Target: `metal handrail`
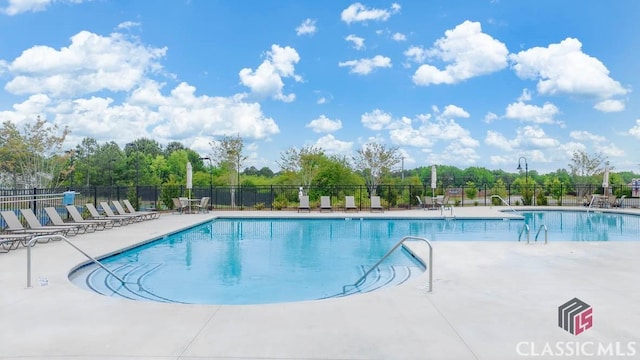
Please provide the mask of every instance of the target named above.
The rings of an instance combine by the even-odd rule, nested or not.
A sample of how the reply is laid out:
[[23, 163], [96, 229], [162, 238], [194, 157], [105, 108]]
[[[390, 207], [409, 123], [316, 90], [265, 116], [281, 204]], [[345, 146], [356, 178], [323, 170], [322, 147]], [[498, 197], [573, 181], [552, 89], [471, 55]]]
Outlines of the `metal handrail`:
[[431, 244], [429, 240], [425, 238], [418, 237], [412, 236], [405, 236], [388, 251], [388, 252], [359, 279], [355, 283], [351, 285], [347, 285], [343, 286], [343, 293], [347, 287], [357, 287], [360, 283], [366, 279], [367, 275], [375, 269], [389, 256], [400, 246], [407, 240], [416, 240], [425, 241], [429, 248], [429, 258], [428, 262], [429, 280], [429, 292], [432, 292], [433, 272], [433, 249]]
[[539, 228], [534, 239], [537, 243], [537, 240], [541, 230], [544, 228], [545, 232], [544, 231], [545, 237], [545, 244], [549, 243], [548, 242], [548, 227], [547, 229], [546, 225], [542, 224]]
[[31, 249], [37, 240], [47, 238], [58, 238], [66, 242], [89, 259], [123, 284], [126, 284], [127, 282], [112, 272], [96, 259], [89, 255], [74, 244], [70, 241], [64, 236], [60, 235], [42, 235], [34, 237], [28, 242], [27, 247], [27, 288], [31, 288]]
[[518, 241], [521, 241], [522, 234], [526, 231], [527, 235], [527, 244], [531, 243], [530, 242], [530, 236], [529, 238], [530, 230], [530, 229], [528, 224], [524, 224], [524, 225], [522, 229], [519, 234]]
[[498, 198], [508, 207], [513, 211], [517, 213], [519, 212], [514, 208], [504, 199], [501, 196], [497, 195], [492, 195], [491, 198]]

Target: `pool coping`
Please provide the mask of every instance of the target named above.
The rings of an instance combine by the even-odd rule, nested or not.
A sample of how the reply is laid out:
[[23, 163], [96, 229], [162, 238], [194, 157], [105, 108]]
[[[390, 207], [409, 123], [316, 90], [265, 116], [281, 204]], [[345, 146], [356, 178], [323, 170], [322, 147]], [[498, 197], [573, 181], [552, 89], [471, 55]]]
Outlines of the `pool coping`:
[[[593, 243], [563, 242], [530, 245], [504, 241], [482, 243], [474, 242], [438, 243], [434, 249], [434, 292], [426, 292], [424, 274], [398, 287], [345, 298], [270, 305], [185, 305], [137, 302], [106, 298], [75, 287], [65, 278], [72, 267], [85, 261], [61, 241], [34, 247], [34, 274], [48, 275], [49, 285], [25, 289], [25, 248], [0, 255], [0, 317], [7, 326], [0, 326], [3, 341], [1, 358], [32, 357], [124, 358], [141, 357], [152, 359], [240, 358], [245, 359], [374, 359], [389, 358], [512, 359], [518, 356], [516, 347], [524, 341], [534, 345], [560, 341], [625, 342], [638, 340], [634, 325], [640, 318], [633, 310], [640, 299], [640, 287], [634, 274], [640, 273], [640, 266], [635, 259], [640, 256], [640, 242]], [[94, 256], [103, 256], [197, 224], [207, 222], [218, 215], [236, 217], [240, 212], [216, 212], [206, 214], [176, 215], [163, 214], [160, 219], [76, 237], [71, 240]], [[597, 320], [593, 328], [577, 338], [556, 327], [557, 306], [570, 297], [578, 297], [593, 306]], [[429, 210], [401, 210], [373, 214], [385, 217], [425, 217]], [[251, 212], [242, 212], [243, 217], [263, 216], [280, 217], [285, 211]], [[469, 216], [486, 216], [501, 207], [493, 207], [489, 213], [484, 209], [457, 210]]]

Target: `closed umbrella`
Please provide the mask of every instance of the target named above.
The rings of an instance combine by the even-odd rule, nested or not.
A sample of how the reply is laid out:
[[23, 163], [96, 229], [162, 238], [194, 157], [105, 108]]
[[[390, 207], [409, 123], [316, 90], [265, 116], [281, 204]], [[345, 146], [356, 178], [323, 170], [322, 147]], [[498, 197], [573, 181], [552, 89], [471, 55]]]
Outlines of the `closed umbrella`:
[[188, 193], [189, 198], [191, 198], [191, 190], [193, 186], [192, 183], [193, 172], [191, 163], [189, 162], [187, 162], [186, 171], [186, 188], [189, 190]]
[[432, 196], [435, 196], [435, 190], [437, 186], [437, 173], [436, 166], [434, 165], [432, 165], [431, 172], [431, 180]]
[[607, 167], [605, 167], [603, 178], [603, 182], [602, 184], [604, 191], [602, 192], [606, 195], [608, 195], [609, 179], [609, 168]]

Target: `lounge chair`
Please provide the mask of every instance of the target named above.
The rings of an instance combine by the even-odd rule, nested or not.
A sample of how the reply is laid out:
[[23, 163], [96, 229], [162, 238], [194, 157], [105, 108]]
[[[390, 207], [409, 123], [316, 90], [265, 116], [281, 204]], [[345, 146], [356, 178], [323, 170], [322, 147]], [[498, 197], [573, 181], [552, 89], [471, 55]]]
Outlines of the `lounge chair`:
[[65, 222], [60, 216], [56, 208], [52, 207], [46, 207], [44, 209], [51, 223], [56, 226], [62, 226], [71, 225], [81, 227], [82, 232], [86, 233], [87, 232], [94, 232], [98, 228], [97, 224], [84, 222], [79, 223], [73, 222]]
[[59, 226], [53, 225], [43, 225], [33, 211], [29, 208], [19, 209], [30, 229], [58, 229], [64, 231], [63, 235], [67, 236], [71, 235], [75, 235], [84, 230], [81, 226], [71, 225], [63, 225]]
[[347, 212], [350, 210], [355, 210], [357, 213], [358, 209], [357, 206], [355, 204], [355, 200], [354, 196], [345, 196], [345, 212]]
[[[58, 235], [64, 235], [65, 230], [57, 229], [33, 229], [25, 228], [20, 221], [16, 214], [12, 211], [1, 211], [0, 214], [5, 221], [6, 225], [5, 231], [11, 234], [27, 234], [35, 236]], [[51, 239], [47, 238], [42, 242], [47, 242]]]
[[383, 212], [383, 208], [381, 204], [380, 197], [381, 196], [371, 196], [371, 203], [370, 208], [371, 212], [378, 211]]
[[429, 196], [425, 196], [424, 199], [424, 208], [427, 209], [436, 209], [437, 207], [433, 197]]
[[331, 201], [330, 196], [321, 196], [321, 200], [320, 209], [321, 212], [327, 210], [330, 212], [334, 211], [333, 210], [331, 205]]
[[148, 219], [156, 219], [160, 217], [161, 213], [156, 211], [138, 211], [136, 210], [128, 199], [123, 199], [123, 203], [126, 207], [126, 211], [127, 209], [129, 213], [136, 213], [145, 214]]
[[66, 208], [69, 214], [72, 218], [74, 222], [79, 223], [89, 223], [96, 224], [96, 230], [102, 230], [112, 228], [116, 225], [121, 225], [110, 219], [84, 219], [82, 215], [77, 208], [73, 205], [67, 205]]
[[310, 212], [309, 197], [308, 195], [303, 195], [299, 197], [299, 201], [298, 212], [303, 211], [305, 211]]
[[25, 247], [29, 244], [28, 243], [34, 235], [30, 234], [0, 234], [0, 248], [4, 252], [8, 252], [8, 251], [17, 249], [21, 245]]
[[120, 217], [114, 216], [109, 218], [105, 215], [100, 214], [96, 207], [91, 203], [87, 203], [85, 206], [89, 212], [92, 219], [103, 219], [101, 220], [107, 219], [113, 221], [118, 224], [121, 225], [126, 225], [130, 223], [132, 218], [128, 217]]
[[125, 215], [134, 216], [137, 222], [138, 221], [146, 220], [150, 219], [147, 214], [143, 213], [133, 212], [134, 213], [128, 212], [127, 212], [119, 201], [113, 199], [112, 203], [116, 211], [114, 214], [117, 215]]
[[125, 219], [123, 220], [130, 222], [128, 223], [141, 221], [141, 217], [140, 217], [136, 215], [130, 215], [132, 214], [127, 215], [115, 214], [109, 205], [106, 201], [102, 201], [101, 200], [100, 205], [103, 211], [107, 218], [120, 219]]

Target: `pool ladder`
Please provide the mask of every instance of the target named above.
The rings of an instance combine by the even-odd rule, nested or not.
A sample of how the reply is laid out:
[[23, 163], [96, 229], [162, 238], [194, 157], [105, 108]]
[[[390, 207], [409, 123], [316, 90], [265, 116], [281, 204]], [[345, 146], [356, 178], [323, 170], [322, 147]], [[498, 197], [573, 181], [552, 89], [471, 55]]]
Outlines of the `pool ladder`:
[[354, 284], [348, 285], [343, 286], [343, 293], [346, 292], [346, 287], [356, 287], [360, 285], [372, 271], [376, 269], [382, 262], [407, 240], [417, 240], [426, 242], [429, 248], [429, 257], [428, 264], [429, 278], [428, 291], [432, 293], [433, 271], [433, 249], [431, 243], [428, 239], [419, 237], [411, 236], [405, 236], [398, 242], [374, 265], [359, 278]]
[[[544, 229], [544, 234], [545, 244], [549, 243], [548, 242], [548, 229], [546, 225], [542, 224], [538, 229], [538, 230], [535, 236], [534, 241], [537, 242], [539, 236], [542, 230]], [[527, 235], [526, 239], [528, 245], [530, 242], [530, 229], [528, 224], [524, 224], [524, 225], [520, 232], [519, 233], [518, 241], [521, 241], [522, 236], [525, 231]]]
[[101, 262], [89, 255], [84, 251], [78, 247], [69, 240], [64, 236], [60, 235], [42, 235], [34, 237], [28, 242], [27, 247], [27, 288], [31, 288], [31, 249], [34, 245], [39, 239], [51, 239], [55, 238], [63, 240], [94, 263], [99, 266], [104, 270], [123, 284], [126, 284], [127, 282], [104, 266]]

